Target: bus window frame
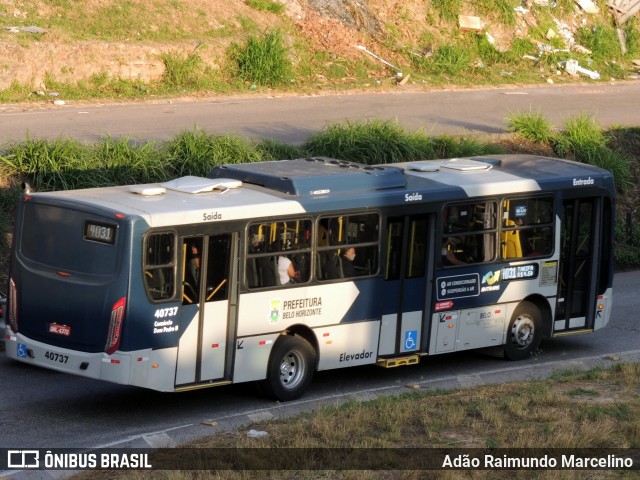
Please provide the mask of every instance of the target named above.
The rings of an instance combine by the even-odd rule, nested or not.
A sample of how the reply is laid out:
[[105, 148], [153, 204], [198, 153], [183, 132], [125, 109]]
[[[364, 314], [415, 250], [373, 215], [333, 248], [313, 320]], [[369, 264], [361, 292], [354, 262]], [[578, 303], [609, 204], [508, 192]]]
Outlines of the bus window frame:
[[[247, 223], [244, 229], [244, 237], [245, 241], [244, 254], [244, 277], [242, 281], [245, 289], [251, 292], [271, 289], [286, 288], [298, 285], [308, 285], [314, 277], [313, 272], [315, 267], [313, 258], [314, 242], [316, 223], [311, 215], [305, 215], [303, 216], [293, 216], [265, 219], [250, 219]], [[248, 276], [250, 268], [249, 264], [252, 259], [268, 259], [273, 256], [277, 267], [278, 257], [283, 256], [290, 257], [293, 255], [303, 255], [308, 254], [309, 275], [304, 281], [297, 281], [293, 283], [261, 286], [250, 286], [250, 282]], [[283, 249], [277, 250], [272, 250], [267, 247], [266, 239], [263, 239], [263, 250], [256, 253], [250, 251], [253, 233], [250, 231], [253, 226], [260, 225], [265, 225], [287, 223], [298, 221], [308, 221], [310, 234], [308, 247], [298, 249], [292, 248], [288, 250]]]
[[[500, 249], [498, 258], [502, 261], [519, 261], [531, 259], [540, 259], [554, 256], [556, 244], [555, 240], [557, 209], [558, 204], [555, 192], [545, 191], [547, 192], [536, 192], [532, 194], [505, 195], [501, 198], [500, 203], [499, 221], [500, 237]], [[506, 232], [520, 232], [524, 230], [534, 230], [537, 229], [549, 229], [549, 240], [551, 247], [549, 252], [536, 255], [532, 254], [512, 257], [508, 257], [503, 254], [502, 243], [503, 234]], [[551, 198], [551, 206], [550, 210], [551, 216], [550, 221], [546, 223], [507, 226], [504, 224], [506, 219], [514, 220], [508, 217], [509, 210], [505, 208], [505, 202], [514, 202], [525, 200], [530, 201], [545, 198]]]
[[[494, 263], [500, 258], [500, 252], [498, 251], [500, 244], [499, 236], [501, 223], [498, 218], [499, 213], [502, 200], [496, 197], [482, 198], [470, 197], [466, 199], [443, 203], [440, 209], [439, 228], [439, 238], [441, 247], [436, 250], [441, 253], [438, 256], [438, 263], [441, 267], [446, 269], [460, 267], [482, 265]], [[452, 238], [461, 238], [478, 236], [481, 235], [491, 235], [493, 238], [493, 253], [491, 259], [471, 262], [465, 261], [459, 265], [449, 265], [444, 262], [441, 251], [445, 244]], [[494, 223], [492, 228], [486, 228], [475, 230], [465, 230], [453, 232], [448, 232], [446, 227], [449, 225], [449, 220], [445, 214], [449, 208], [453, 207], [470, 206], [476, 206], [482, 203], [486, 205], [493, 203], [495, 208], [494, 213]]]
[[[382, 225], [385, 215], [379, 209], [371, 210], [358, 210], [347, 212], [336, 212], [319, 215], [316, 220], [316, 232], [320, 233], [321, 221], [339, 217], [352, 217], [370, 215], [377, 215], [376, 229], [377, 237], [375, 241], [352, 243], [346, 242], [332, 245], [330, 239], [328, 246], [318, 246], [318, 239], [316, 234], [314, 255], [316, 262], [314, 269], [314, 275], [317, 281], [321, 283], [326, 283], [338, 281], [349, 281], [354, 279], [369, 278], [379, 275], [381, 270], [381, 263]], [[373, 247], [375, 251], [372, 258], [376, 259], [376, 268], [370, 274], [325, 279], [319, 277], [318, 272], [319, 264], [319, 259], [322, 253], [335, 252], [339, 257], [347, 248], [355, 248], [357, 257], [359, 251], [363, 249]], [[321, 227], [326, 230], [324, 226]]]
[[[145, 293], [149, 301], [154, 304], [167, 303], [172, 301], [176, 298], [178, 275], [177, 277], [178, 269], [178, 232], [174, 229], [162, 229], [160, 230], [150, 230], [144, 235], [142, 243], [142, 258], [141, 271], [143, 278], [143, 282]], [[165, 234], [171, 234], [173, 237], [172, 241], [173, 245], [173, 252], [171, 257], [171, 264], [153, 265], [151, 269], [165, 269], [170, 267], [173, 275], [172, 287], [171, 294], [167, 298], [155, 299], [150, 293], [149, 287], [146, 278], [148, 269], [147, 258], [147, 250], [149, 239], [155, 235], [162, 235]]]

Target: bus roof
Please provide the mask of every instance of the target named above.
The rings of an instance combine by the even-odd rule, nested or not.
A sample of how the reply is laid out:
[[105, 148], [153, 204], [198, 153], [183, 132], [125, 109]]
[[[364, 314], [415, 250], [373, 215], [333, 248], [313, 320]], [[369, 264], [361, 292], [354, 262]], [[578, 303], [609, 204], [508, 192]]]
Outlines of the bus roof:
[[610, 172], [589, 165], [558, 159], [529, 155], [494, 155], [452, 159], [411, 162], [379, 166], [369, 166], [320, 157], [314, 158], [216, 166], [206, 178], [185, 177], [168, 182], [130, 186], [109, 187], [31, 194], [37, 198], [58, 199], [106, 209], [116, 213], [144, 218], [150, 226], [157, 227], [324, 211], [391, 206], [418, 203], [461, 200], [471, 197], [553, 190], [600, 188], [614, 196], [613, 178]]

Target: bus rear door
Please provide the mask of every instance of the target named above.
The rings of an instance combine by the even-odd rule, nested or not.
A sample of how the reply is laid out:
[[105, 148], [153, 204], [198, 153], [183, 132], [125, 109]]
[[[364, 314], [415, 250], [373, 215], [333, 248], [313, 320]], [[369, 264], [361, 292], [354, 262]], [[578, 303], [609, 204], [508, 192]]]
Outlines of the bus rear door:
[[554, 333], [589, 330], [594, 328], [596, 296], [596, 287], [598, 275], [597, 256], [593, 253], [598, 251], [601, 240], [601, 203], [599, 198], [564, 199], [562, 206], [559, 277], [557, 304], [555, 316]]
[[428, 327], [425, 323], [429, 316], [428, 308], [431, 290], [426, 279], [431, 278], [428, 259], [432, 257], [429, 252], [433, 242], [434, 223], [433, 216], [425, 215], [415, 215], [403, 217], [390, 217], [387, 222], [385, 244], [386, 258], [382, 261], [385, 278], [383, 311], [379, 351], [380, 356], [404, 354], [421, 350], [421, 345], [426, 345]]
[[193, 384], [211, 383], [230, 379], [232, 366], [233, 340], [235, 333], [235, 320], [237, 312], [237, 284], [234, 280], [237, 274], [237, 264], [231, 260], [237, 258], [238, 233], [223, 233], [194, 237], [183, 237], [180, 244], [182, 259], [179, 263], [181, 271], [182, 287], [181, 327], [183, 331], [179, 343], [175, 385], [177, 389], [186, 388]]

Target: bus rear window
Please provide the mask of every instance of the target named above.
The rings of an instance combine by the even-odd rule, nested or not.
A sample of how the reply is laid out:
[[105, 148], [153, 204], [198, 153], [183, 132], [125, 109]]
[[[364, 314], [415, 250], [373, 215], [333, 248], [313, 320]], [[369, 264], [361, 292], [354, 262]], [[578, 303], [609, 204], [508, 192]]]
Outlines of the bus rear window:
[[[88, 214], [75, 210], [27, 201], [24, 205], [18, 250], [24, 259], [58, 270], [92, 275], [109, 276], [115, 273], [117, 262], [117, 250], [114, 245], [116, 240], [117, 226], [103, 221], [93, 221]], [[88, 225], [92, 224], [103, 228], [88, 231]], [[109, 230], [104, 230], [108, 226]], [[89, 238], [92, 234], [94, 238]]]

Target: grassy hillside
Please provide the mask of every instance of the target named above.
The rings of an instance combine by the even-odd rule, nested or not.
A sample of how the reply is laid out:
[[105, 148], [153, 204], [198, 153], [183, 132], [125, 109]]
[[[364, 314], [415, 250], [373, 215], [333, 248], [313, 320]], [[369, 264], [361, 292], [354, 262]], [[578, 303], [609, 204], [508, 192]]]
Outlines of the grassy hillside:
[[[0, 101], [53, 101], [52, 92], [57, 98], [144, 98], [154, 95], [233, 93], [269, 89], [304, 91], [392, 87], [404, 79], [403, 89], [459, 85], [592, 81], [584, 75], [569, 75], [563, 65], [568, 58], [601, 75], [601, 81], [622, 80], [638, 74], [633, 60], [640, 59], [640, 33], [637, 16], [622, 26], [626, 53], [622, 52], [614, 20], [603, 0], [595, 0], [599, 13], [586, 13], [572, 0], [559, 0], [544, 7], [542, 0], [474, 0], [366, 0], [203, 0], [162, 2], [155, 0], [86, 0], [80, 9], [72, 0], [36, 0], [19, 2], [0, 0], [0, 17], [4, 26], [17, 28], [0, 30]], [[476, 32], [459, 27], [459, 15], [477, 16], [482, 26]]]

